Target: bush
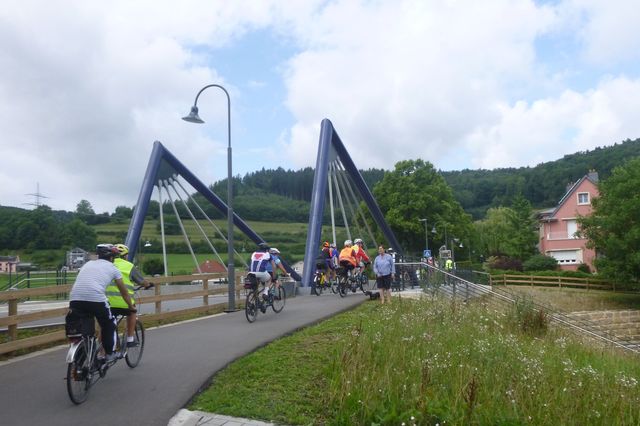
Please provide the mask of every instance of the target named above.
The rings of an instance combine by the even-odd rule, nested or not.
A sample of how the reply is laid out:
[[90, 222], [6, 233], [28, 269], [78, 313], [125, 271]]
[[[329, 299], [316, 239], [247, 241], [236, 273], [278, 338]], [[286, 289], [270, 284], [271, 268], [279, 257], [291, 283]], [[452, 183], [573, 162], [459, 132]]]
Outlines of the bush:
[[164, 264], [162, 259], [149, 259], [144, 262], [142, 266], [143, 272], [144, 274], [153, 276], [157, 274], [160, 275], [164, 273]]
[[490, 270], [498, 269], [505, 270], [522, 271], [522, 263], [519, 259], [511, 258], [507, 256], [492, 256], [486, 261], [487, 265]]
[[553, 257], [540, 254], [533, 256], [523, 263], [523, 267], [524, 271], [545, 271], [547, 270], [552, 271], [557, 269], [557, 260]]
[[516, 300], [511, 317], [511, 319], [520, 331], [526, 334], [534, 336], [540, 336], [545, 334], [548, 328], [549, 319], [546, 313], [541, 309], [536, 307], [533, 303], [531, 299], [525, 298], [520, 298]]
[[589, 274], [591, 273], [590, 267], [586, 264], [585, 263], [581, 263], [577, 268], [577, 271]]

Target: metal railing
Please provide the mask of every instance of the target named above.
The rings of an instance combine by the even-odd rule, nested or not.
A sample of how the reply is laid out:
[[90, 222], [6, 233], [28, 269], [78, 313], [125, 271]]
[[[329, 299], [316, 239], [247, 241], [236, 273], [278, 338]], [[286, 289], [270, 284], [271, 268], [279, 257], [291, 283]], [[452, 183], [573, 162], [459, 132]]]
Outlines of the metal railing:
[[[473, 277], [477, 277], [481, 279], [486, 279], [483, 273], [475, 271], [454, 271], [450, 272], [434, 267], [423, 262], [409, 262], [396, 262], [396, 270], [400, 269], [407, 271], [415, 276], [424, 292], [428, 294], [443, 294], [454, 299], [459, 299], [466, 302], [475, 298], [481, 298], [486, 301], [508, 308], [513, 307], [522, 298], [506, 289], [492, 286], [487, 284], [480, 284], [472, 281]], [[626, 339], [602, 328], [594, 322], [587, 319], [571, 317], [567, 313], [532, 299], [530, 301], [534, 309], [546, 313], [551, 322], [561, 326], [581, 336], [586, 336], [611, 346], [636, 354], [640, 354], [640, 346], [637, 342]]]

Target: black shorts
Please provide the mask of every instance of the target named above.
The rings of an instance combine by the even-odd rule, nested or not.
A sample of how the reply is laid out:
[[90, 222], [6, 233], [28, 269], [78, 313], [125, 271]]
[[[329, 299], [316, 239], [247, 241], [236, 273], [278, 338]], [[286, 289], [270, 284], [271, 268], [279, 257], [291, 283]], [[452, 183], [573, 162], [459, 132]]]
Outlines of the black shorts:
[[110, 307], [111, 312], [113, 316], [122, 316], [126, 317], [132, 313], [128, 308], [112, 307]]
[[376, 279], [378, 289], [390, 289], [391, 287], [392, 280], [391, 279], [391, 274], [383, 276], [378, 276]]

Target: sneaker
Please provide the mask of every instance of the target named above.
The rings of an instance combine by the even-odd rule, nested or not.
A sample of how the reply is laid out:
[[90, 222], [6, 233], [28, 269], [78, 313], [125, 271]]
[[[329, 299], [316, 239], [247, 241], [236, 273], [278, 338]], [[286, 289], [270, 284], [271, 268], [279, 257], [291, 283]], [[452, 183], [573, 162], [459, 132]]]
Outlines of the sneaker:
[[262, 293], [262, 296], [263, 300], [268, 300], [269, 296], [269, 294], [267, 293]]
[[139, 342], [134, 340], [135, 341], [129, 341], [126, 343], [126, 347], [129, 348], [137, 347], [139, 346]]
[[263, 305], [259, 307], [261, 308], [260, 309], [262, 313], [266, 313], [267, 307], [268, 306]]

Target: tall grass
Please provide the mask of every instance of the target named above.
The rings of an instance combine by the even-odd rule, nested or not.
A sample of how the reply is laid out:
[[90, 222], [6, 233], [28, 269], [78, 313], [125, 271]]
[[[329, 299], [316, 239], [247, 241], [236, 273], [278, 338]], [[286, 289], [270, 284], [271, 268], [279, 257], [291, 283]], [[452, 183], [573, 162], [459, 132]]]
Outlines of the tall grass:
[[[300, 373], [296, 365], [271, 376], [270, 357], [257, 352], [239, 362], [260, 358], [260, 381], [246, 381], [241, 370], [234, 374], [224, 373], [215, 379], [214, 386], [203, 394], [193, 406], [197, 409], [249, 417], [257, 413], [238, 409], [225, 412], [225, 406], [210, 402], [218, 398], [237, 401], [233, 386], [248, 386], [257, 394], [305, 393], [311, 382], [312, 398], [301, 404], [297, 400], [269, 401], [267, 413], [295, 412], [296, 416], [279, 418], [279, 422], [291, 424], [455, 424], [541, 424], [545, 425], [640, 424], [640, 390], [638, 386], [640, 367], [636, 359], [585, 346], [553, 329], [540, 330], [533, 335], [513, 326], [514, 313], [498, 311], [482, 304], [463, 305], [446, 300], [427, 300], [415, 301], [396, 299], [391, 305], [370, 303], [290, 338], [298, 340], [293, 344], [286, 338], [275, 343], [280, 353], [297, 357], [300, 350], [310, 362], [303, 367], [314, 371]], [[329, 358], [326, 346], [300, 342], [331, 341]], [[262, 400], [253, 399], [255, 405], [261, 406]], [[271, 416], [258, 415], [263, 419], [275, 419]]]

